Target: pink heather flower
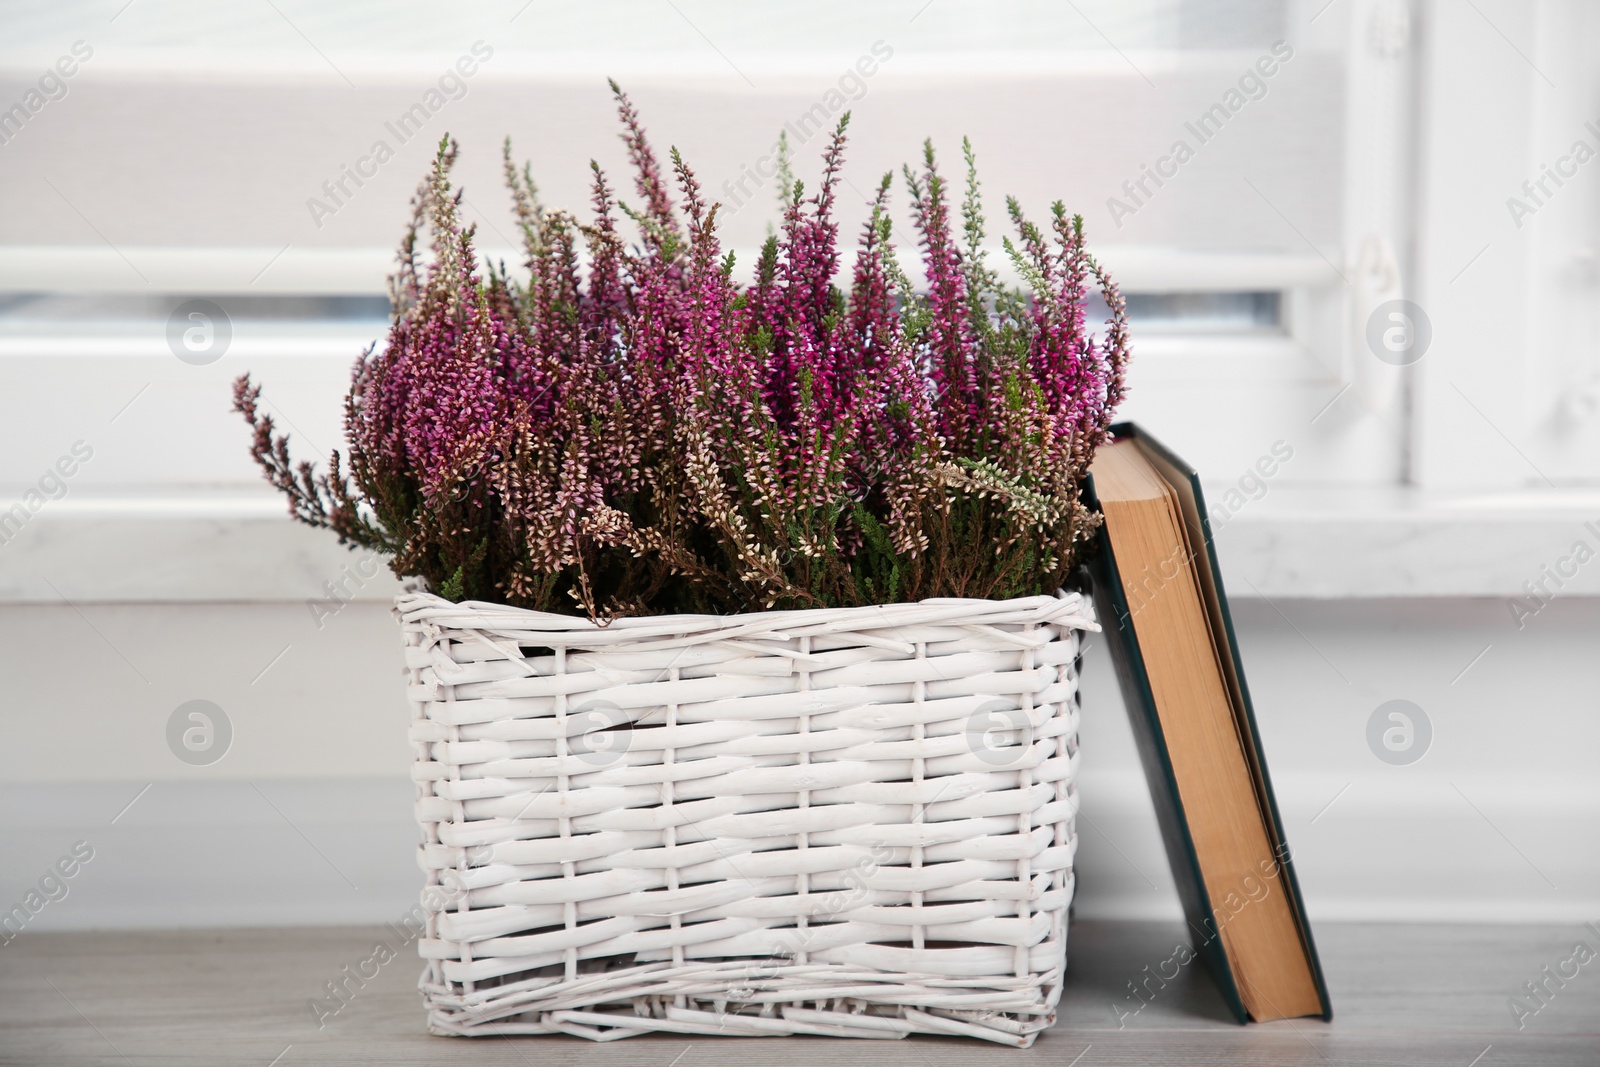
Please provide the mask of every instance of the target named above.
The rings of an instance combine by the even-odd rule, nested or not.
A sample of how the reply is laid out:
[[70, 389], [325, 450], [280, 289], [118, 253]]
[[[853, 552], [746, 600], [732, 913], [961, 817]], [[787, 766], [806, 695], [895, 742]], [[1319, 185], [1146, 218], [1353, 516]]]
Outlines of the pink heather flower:
[[[717, 209], [674, 148], [671, 188], [631, 101], [612, 83], [640, 206], [621, 203], [595, 163], [590, 222], [542, 206], [532, 176], [505, 152], [505, 172], [525, 250], [526, 283], [492, 266], [479, 275], [473, 241], [447, 177], [457, 151], [447, 137], [416, 201], [390, 290], [395, 314], [387, 344], [358, 360], [347, 402], [348, 461], [335, 454], [325, 475], [291, 459], [247, 378], [236, 384], [235, 405], [256, 430], [252, 451], [297, 518], [394, 555], [396, 573], [420, 574], [444, 594], [590, 614], [847, 604], [932, 596], [1006, 596], [1049, 589], [1064, 580], [1096, 519], [1080, 503], [1078, 485], [1123, 395], [1128, 342], [1122, 297], [1085, 248], [1081, 222], [1055, 204], [1048, 233], [1008, 203], [1018, 242], [1005, 244], [1028, 289], [1006, 289], [984, 262], [982, 208], [971, 147], [960, 223], [929, 144], [920, 171], [904, 170], [926, 292], [913, 292], [896, 260], [888, 174], [879, 185], [842, 291], [836, 199], [844, 161], [848, 113], [828, 143], [816, 192], [787, 187], [781, 229], [764, 247], [753, 285], [737, 285], [716, 233]], [[1084, 322], [1090, 289], [1100, 289], [1112, 314], [1099, 337]], [[431, 256], [419, 263], [417, 235], [427, 226]], [[635, 243], [621, 233], [619, 211], [638, 228]]]

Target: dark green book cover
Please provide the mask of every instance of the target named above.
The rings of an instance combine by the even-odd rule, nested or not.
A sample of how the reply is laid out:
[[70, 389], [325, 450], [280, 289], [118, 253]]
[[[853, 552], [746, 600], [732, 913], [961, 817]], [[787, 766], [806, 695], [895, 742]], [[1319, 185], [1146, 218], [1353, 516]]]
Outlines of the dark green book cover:
[[[1095, 605], [1119, 681], [1194, 946], [1239, 1022], [1250, 1021], [1218, 932], [1221, 922], [1207, 891], [1160, 722], [1115, 555], [1103, 524], [1090, 565]], [[1117, 439], [1133, 439], [1155, 464], [1169, 468], [1166, 479], [1178, 496], [1185, 525], [1203, 544], [1204, 551], [1191, 549], [1197, 575], [1217, 612], [1213, 619], [1214, 636], [1240, 715], [1240, 725], [1270, 841], [1279, 861], [1288, 900], [1297, 923], [1325, 1019], [1332, 1019], [1332, 1008], [1273, 791], [1246, 682], [1197, 472], [1138, 426], [1128, 422], [1112, 427]], [[1087, 482], [1087, 503], [1098, 511], [1092, 475]], [[1172, 473], [1186, 480], [1187, 486], [1173, 483]]]

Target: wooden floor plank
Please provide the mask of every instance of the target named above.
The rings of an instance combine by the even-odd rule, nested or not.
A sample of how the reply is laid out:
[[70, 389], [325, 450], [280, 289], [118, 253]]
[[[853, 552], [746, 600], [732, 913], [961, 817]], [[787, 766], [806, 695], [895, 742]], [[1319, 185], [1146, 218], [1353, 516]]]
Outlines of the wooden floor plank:
[[[1005, 1064], [1059, 1067], [1134, 1064], [1337, 1067], [1394, 1064], [1448, 1067], [1600, 1066], [1600, 957], [1558, 986], [1547, 981], [1545, 1003], [1526, 999], [1522, 983], [1541, 980], [1545, 965], [1556, 973], [1580, 939], [1600, 949], [1600, 939], [1580, 927], [1321, 925], [1317, 928], [1336, 1014], [1335, 1021], [1299, 1020], [1243, 1027], [1234, 1023], [1197, 963], [1175, 969], [1169, 962], [1184, 933], [1178, 924], [1082, 922], [1072, 928], [1069, 974], [1057, 1025], [1027, 1052], [928, 1036], [864, 1046], [824, 1038], [744, 1039], [648, 1037], [596, 1046], [568, 1038], [452, 1039], [427, 1036], [414, 983], [419, 969], [410, 952], [382, 967], [341, 1012], [319, 1023], [309, 1003], [386, 935], [378, 928], [89, 933], [25, 933], [0, 949], [0, 1064], [144, 1067], [295, 1067], [303, 1064], [630, 1067], [719, 1067], [726, 1065], [827, 1065], [870, 1054], [875, 1067]], [[1520, 1028], [1508, 1002], [1521, 993], [1530, 1009]]]

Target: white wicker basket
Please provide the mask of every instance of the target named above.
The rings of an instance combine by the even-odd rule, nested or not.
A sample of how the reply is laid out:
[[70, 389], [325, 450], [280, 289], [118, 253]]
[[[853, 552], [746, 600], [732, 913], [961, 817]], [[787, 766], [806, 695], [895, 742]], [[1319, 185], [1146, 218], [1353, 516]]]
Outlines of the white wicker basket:
[[740, 615], [631, 617], [600, 627], [587, 620], [408, 592], [397, 600], [410, 683], [428, 930], [419, 942], [430, 1030], [453, 1035], [565, 1033], [602, 1041], [656, 1031], [747, 1036], [795, 1034], [887, 1038], [923, 1033], [965, 1035], [1026, 1048], [1053, 1020], [1063, 975], [1075, 838], [1079, 630], [1095, 629], [1088, 600], [1077, 593], [1003, 601], [939, 600], [885, 606]]

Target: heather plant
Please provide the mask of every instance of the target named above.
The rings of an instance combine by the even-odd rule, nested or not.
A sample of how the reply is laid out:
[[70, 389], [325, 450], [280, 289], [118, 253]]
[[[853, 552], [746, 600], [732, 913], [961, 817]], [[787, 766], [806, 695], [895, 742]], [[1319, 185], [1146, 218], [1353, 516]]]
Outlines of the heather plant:
[[[1043, 228], [1007, 201], [1017, 239], [1004, 245], [1026, 288], [1005, 287], [984, 256], [985, 220], [972, 150], [964, 143], [967, 183], [957, 206], [928, 144], [919, 168], [903, 170], [926, 286], [913, 287], [897, 258], [890, 206], [893, 175], [883, 176], [845, 279], [835, 212], [849, 117], [845, 114], [826, 149], [816, 192], [784, 176], [781, 225], [769, 235], [749, 286], [734, 281], [734, 256], [721, 250], [713, 205], [675, 149], [668, 179], [627, 96], [614, 86], [638, 204], [624, 203], [595, 163], [590, 221], [543, 207], [531, 176], [505, 147], [505, 174], [524, 247], [526, 282], [478, 260], [449, 178], [457, 147], [447, 137], [417, 197], [390, 288], [394, 319], [386, 345], [358, 359], [346, 403], [347, 454], [332, 454], [325, 473], [296, 463], [248, 377], [236, 382], [235, 406], [254, 427], [252, 453], [300, 521], [331, 529], [345, 543], [389, 553], [395, 574], [422, 576], [440, 594], [593, 616], [850, 605], [950, 596], [999, 598], [1052, 590], [1064, 582], [1098, 520], [1081, 502], [1078, 486], [1122, 396], [1129, 340], [1118, 290], [1085, 249], [1081, 220], [1057, 205]], [[1112, 314], [1098, 337], [1085, 324], [1086, 303], [1097, 288]], [[430, 256], [420, 262], [418, 236], [427, 228]]]

